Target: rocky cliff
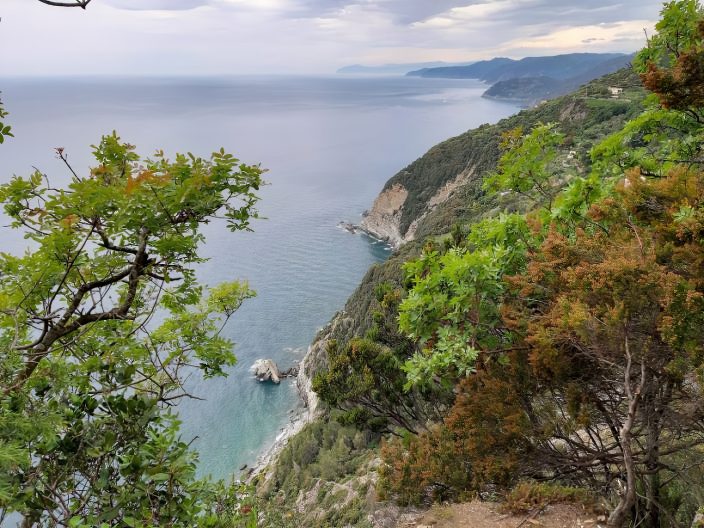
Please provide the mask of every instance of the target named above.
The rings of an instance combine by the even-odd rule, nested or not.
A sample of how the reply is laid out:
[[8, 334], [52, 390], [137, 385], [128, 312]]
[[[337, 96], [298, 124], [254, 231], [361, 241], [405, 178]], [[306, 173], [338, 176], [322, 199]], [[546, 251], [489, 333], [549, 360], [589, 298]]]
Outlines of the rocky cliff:
[[424, 204], [419, 215], [402, 231], [402, 220], [404, 208], [409, 192], [402, 184], [398, 183], [382, 191], [375, 201], [371, 209], [365, 212], [360, 227], [366, 232], [372, 236], [389, 242], [396, 249], [402, 244], [415, 239], [416, 231], [419, 224], [434, 209], [448, 200], [458, 188], [467, 183], [474, 173], [474, 168], [470, 167], [459, 174], [453, 179], [441, 186]]
[[400, 225], [402, 209], [408, 195], [408, 191], [400, 184], [395, 184], [391, 188], [383, 190], [374, 202], [372, 208], [364, 213], [361, 224], [361, 228], [371, 236], [387, 241], [396, 248], [406, 239], [400, 232]]

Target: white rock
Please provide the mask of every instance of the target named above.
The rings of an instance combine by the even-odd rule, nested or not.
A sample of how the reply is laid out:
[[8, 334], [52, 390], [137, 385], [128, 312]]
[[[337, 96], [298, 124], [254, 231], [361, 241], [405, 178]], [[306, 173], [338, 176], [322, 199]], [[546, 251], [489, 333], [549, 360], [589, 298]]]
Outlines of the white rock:
[[276, 363], [270, 359], [257, 359], [251, 368], [258, 381], [271, 381], [277, 384], [280, 383], [281, 375]]

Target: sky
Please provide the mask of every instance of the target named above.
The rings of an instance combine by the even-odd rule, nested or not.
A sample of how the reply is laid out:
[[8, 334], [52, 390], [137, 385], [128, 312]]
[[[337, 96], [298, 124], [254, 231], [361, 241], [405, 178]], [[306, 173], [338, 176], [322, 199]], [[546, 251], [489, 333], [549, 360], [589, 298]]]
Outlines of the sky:
[[33, 0], [0, 0], [0, 76], [98, 74], [138, 75], [327, 74], [349, 64], [374, 65], [431, 61], [466, 62], [501, 56], [515, 58], [575, 52], [633, 52], [645, 45], [645, 29], [651, 34], [663, 3], [653, 0], [608, 1], [602, 0], [118, 0], [92, 0], [87, 9], [50, 7]]

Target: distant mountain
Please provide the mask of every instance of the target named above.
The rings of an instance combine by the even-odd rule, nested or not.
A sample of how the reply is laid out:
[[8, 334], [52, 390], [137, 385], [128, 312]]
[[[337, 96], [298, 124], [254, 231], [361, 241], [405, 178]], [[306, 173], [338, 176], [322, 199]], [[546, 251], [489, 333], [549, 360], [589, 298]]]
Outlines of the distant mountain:
[[607, 71], [615, 71], [618, 67], [611, 68], [611, 62], [622, 60], [621, 66], [630, 60], [630, 56], [622, 54], [610, 53], [601, 54], [589, 53], [576, 53], [555, 56], [539, 57], [529, 57], [518, 60], [506, 58], [495, 58], [490, 60], [477, 62], [471, 65], [457, 66], [427, 67], [412, 71], [406, 75], [431, 78], [467, 78], [477, 79], [491, 83], [525, 77], [541, 78], [546, 77], [558, 80], [576, 79], [587, 74], [592, 79], [602, 74], [591, 74], [608, 64]]
[[501, 81], [491, 86], [482, 96], [489, 98], [531, 102], [544, 99], [548, 99], [561, 95], [560, 93], [563, 82], [549, 77], [520, 77]]
[[376, 66], [359, 65], [359, 64], [347, 66], [338, 69], [336, 73], [341, 74], [365, 74], [394, 75], [405, 75], [411, 71], [421, 69], [430, 69], [440, 67], [446, 67], [465, 66], [472, 63], [448, 63], [440, 61], [435, 62], [391, 64]]
[[526, 77], [517, 77], [499, 81], [492, 85], [483, 95], [488, 98], [516, 100], [532, 103], [566, 94], [593, 80], [618, 70], [628, 65], [632, 59], [634, 55], [619, 55], [596, 64], [575, 76], [565, 79], [544, 76]]

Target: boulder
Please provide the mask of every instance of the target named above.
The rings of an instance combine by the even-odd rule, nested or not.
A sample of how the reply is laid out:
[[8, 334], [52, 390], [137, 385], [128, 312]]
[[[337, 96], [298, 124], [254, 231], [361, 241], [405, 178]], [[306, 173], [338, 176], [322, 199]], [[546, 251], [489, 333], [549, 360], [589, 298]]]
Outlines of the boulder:
[[252, 370], [257, 380], [262, 382], [267, 381], [271, 381], [277, 384], [279, 384], [282, 376], [275, 362], [270, 359], [259, 359], [252, 365]]

